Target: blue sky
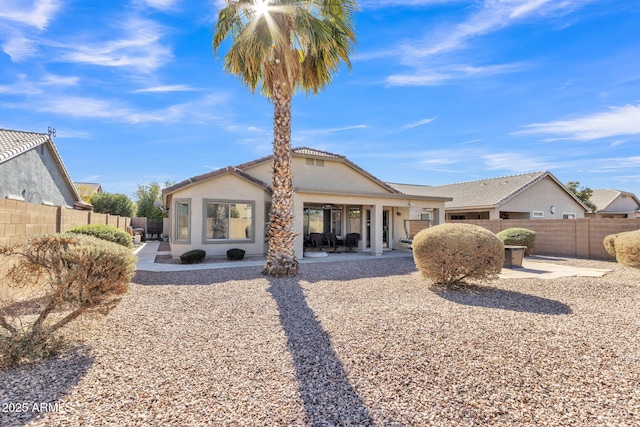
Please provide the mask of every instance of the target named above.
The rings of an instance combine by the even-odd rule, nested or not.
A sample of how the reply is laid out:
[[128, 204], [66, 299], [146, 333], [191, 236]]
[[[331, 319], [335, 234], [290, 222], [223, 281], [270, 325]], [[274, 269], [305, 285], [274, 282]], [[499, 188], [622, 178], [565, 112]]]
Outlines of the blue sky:
[[[343, 68], [329, 87], [317, 96], [297, 95], [294, 100], [292, 146], [306, 146], [341, 154], [384, 181], [436, 185], [544, 170], [550, 170], [561, 182], [576, 181], [593, 189], [610, 187], [640, 194], [640, 1], [631, 0], [368, 0], [360, 2], [356, 18], [357, 40], [351, 72]], [[105, 192], [132, 194], [139, 184], [181, 180], [229, 165], [236, 165], [271, 153], [273, 107], [260, 94], [251, 94], [235, 76], [223, 72], [221, 60], [211, 52], [212, 29], [221, 1], [195, 0], [4, 0], [0, 12], [0, 128], [44, 132], [51, 126], [57, 130], [55, 141], [73, 181], [100, 182]]]

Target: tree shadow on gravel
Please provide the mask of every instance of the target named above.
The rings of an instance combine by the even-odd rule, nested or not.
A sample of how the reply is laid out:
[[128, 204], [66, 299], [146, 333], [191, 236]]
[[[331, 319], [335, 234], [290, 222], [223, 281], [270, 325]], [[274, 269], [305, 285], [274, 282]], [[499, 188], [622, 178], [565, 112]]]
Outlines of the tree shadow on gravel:
[[304, 404], [307, 416], [307, 425], [372, 426], [375, 424], [367, 408], [355, 389], [351, 384], [343, 366], [332, 346], [328, 335], [308, 305], [298, 279], [294, 278], [273, 279], [269, 278], [269, 291], [277, 303], [280, 314], [280, 321], [287, 337], [287, 346], [293, 357], [300, 394]]
[[491, 287], [487, 287], [474, 285], [467, 285], [463, 288], [451, 290], [434, 287], [432, 289], [434, 293], [446, 300], [463, 305], [487, 308], [495, 308], [520, 312], [554, 315], [564, 315], [573, 313], [571, 308], [567, 305], [558, 301], [518, 292]]
[[94, 358], [90, 354], [90, 348], [85, 345], [78, 345], [63, 351], [48, 359], [7, 368], [0, 368], [0, 402], [2, 406], [0, 414], [0, 426], [23, 426], [33, 422], [49, 412], [54, 411], [71, 413], [74, 409], [74, 402], [64, 398], [78, 382], [82, 379], [94, 362]]

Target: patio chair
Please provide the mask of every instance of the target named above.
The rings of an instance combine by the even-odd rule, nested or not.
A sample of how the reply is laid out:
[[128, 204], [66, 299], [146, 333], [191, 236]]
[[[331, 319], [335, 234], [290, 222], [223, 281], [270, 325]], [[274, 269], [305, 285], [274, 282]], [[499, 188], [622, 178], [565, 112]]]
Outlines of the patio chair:
[[324, 233], [324, 238], [325, 240], [328, 244], [330, 248], [333, 248], [332, 252], [336, 251], [338, 246], [340, 245], [344, 245], [344, 244], [343, 240], [337, 238], [336, 234], [334, 233], [326, 232], [328, 233]]
[[310, 243], [312, 248], [317, 248], [317, 250], [322, 250], [322, 247], [325, 246], [325, 241], [322, 233], [310, 233], [309, 238]]
[[345, 245], [348, 251], [353, 251], [353, 248], [357, 248], [360, 238], [360, 234], [358, 233], [350, 233], [346, 235], [345, 240]]

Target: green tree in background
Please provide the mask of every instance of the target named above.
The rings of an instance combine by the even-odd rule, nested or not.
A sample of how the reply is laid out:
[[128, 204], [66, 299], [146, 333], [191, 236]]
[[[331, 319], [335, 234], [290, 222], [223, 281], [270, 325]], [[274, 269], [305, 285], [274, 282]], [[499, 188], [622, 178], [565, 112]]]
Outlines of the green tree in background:
[[135, 212], [135, 205], [125, 194], [103, 193], [95, 193], [91, 199], [94, 212], [127, 217], [132, 217]]
[[[160, 183], [154, 181], [148, 184], [138, 184], [138, 188], [135, 194], [137, 209], [136, 217], [145, 217], [151, 219], [158, 219], [167, 217], [167, 213], [160, 207], [156, 205], [156, 202], [161, 202], [162, 189]], [[170, 182], [165, 182], [163, 186], [167, 187], [173, 184]]]
[[569, 181], [565, 186], [572, 192], [587, 206], [594, 212], [598, 209], [590, 200], [590, 199], [593, 194], [593, 190], [588, 187], [579, 187], [581, 182], [577, 181]]

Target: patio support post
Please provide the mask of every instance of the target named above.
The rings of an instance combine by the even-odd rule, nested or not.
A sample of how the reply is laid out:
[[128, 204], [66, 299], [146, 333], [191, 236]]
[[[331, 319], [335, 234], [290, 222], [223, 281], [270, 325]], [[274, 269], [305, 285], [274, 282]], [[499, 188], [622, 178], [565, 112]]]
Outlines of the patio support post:
[[373, 255], [378, 256], [382, 255], [383, 249], [383, 205], [372, 205], [371, 212], [371, 243], [370, 241], [371, 253]]
[[296, 259], [302, 259], [304, 254], [304, 239], [303, 230], [304, 206], [304, 202], [300, 196], [294, 193], [293, 198], [293, 203], [294, 221], [293, 228], [296, 235], [294, 241], [294, 251]]

